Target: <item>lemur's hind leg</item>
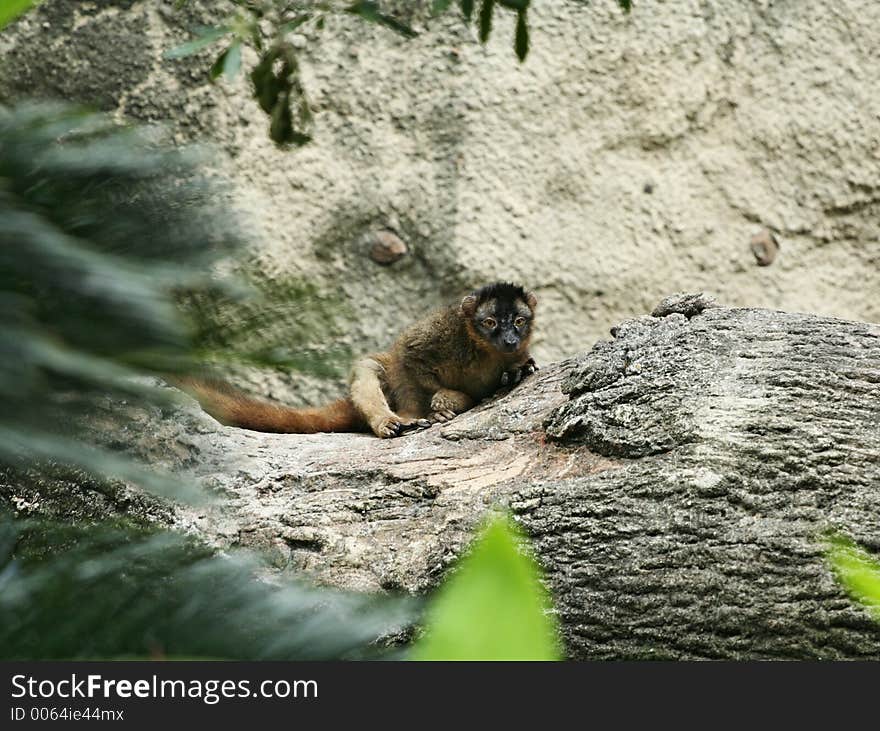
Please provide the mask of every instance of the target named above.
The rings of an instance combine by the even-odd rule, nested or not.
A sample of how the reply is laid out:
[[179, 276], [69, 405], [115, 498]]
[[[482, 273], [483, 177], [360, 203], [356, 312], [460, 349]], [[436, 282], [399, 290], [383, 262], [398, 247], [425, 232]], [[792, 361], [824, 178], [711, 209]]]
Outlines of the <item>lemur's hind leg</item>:
[[431, 426], [426, 419], [404, 418], [398, 415], [391, 410], [382, 388], [383, 366], [373, 358], [368, 357], [360, 360], [354, 365], [351, 378], [350, 393], [352, 401], [375, 435], [382, 438], [396, 437], [413, 430]]

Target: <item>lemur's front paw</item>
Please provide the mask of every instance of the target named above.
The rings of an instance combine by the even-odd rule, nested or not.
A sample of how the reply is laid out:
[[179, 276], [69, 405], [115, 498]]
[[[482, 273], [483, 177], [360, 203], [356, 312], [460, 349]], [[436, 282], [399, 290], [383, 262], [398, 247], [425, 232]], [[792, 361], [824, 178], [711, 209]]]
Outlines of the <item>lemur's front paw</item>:
[[375, 435], [381, 438], [392, 438], [402, 436], [413, 431], [420, 430], [431, 426], [432, 422], [427, 419], [405, 419], [396, 415], [392, 415], [375, 420], [370, 426]]
[[522, 380], [539, 369], [534, 360], [531, 356], [526, 363], [504, 372], [501, 377], [501, 387], [513, 386], [517, 384]]

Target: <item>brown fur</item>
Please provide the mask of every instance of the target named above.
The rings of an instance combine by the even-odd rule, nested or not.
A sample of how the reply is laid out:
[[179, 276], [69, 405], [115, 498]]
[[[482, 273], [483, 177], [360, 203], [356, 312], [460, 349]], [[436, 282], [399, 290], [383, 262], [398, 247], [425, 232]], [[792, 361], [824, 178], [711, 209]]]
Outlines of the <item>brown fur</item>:
[[267, 432], [290, 433], [340, 432], [349, 431], [365, 431], [367, 426], [349, 398], [340, 399], [322, 407], [299, 409], [294, 409], [248, 397], [232, 389], [226, 384], [206, 379], [186, 378], [174, 380], [177, 385], [195, 397], [207, 412], [226, 425]]
[[[248, 398], [221, 384], [193, 379], [181, 383], [182, 387], [198, 398], [207, 412], [225, 424], [262, 431], [296, 433], [370, 431], [381, 437], [397, 436], [413, 428], [421, 428], [438, 421], [445, 421], [466, 410], [498, 390], [503, 374], [533, 364], [528, 351], [531, 327], [515, 352], [502, 352], [480, 335], [472, 321], [478, 307], [494, 307], [494, 300], [479, 302], [478, 292], [467, 296], [461, 302], [435, 311], [406, 329], [388, 351], [359, 359], [352, 369], [349, 397], [318, 408], [294, 409]], [[532, 293], [525, 293], [516, 300], [532, 314], [537, 302]]]

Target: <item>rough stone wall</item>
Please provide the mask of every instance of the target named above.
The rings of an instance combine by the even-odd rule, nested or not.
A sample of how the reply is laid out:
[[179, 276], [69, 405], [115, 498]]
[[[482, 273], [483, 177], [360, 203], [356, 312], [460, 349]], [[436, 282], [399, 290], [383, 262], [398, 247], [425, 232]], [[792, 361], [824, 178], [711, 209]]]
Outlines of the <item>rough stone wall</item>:
[[[212, 87], [206, 79], [210, 58], [164, 61], [161, 52], [190, 38], [187, 28], [221, 14], [222, 3], [192, 3], [178, 11], [170, 0], [50, 0], [0, 35], [0, 99], [49, 96], [87, 102], [132, 119], [166, 123], [178, 141], [212, 141], [218, 145], [217, 171], [232, 180], [253, 236], [248, 268], [276, 296], [246, 329], [256, 343], [298, 342], [304, 315], [283, 296], [304, 279], [347, 308], [341, 331], [315, 340], [361, 352], [384, 347], [405, 322], [468, 288], [498, 278], [520, 279], [539, 293], [542, 329], [534, 348], [540, 361], [557, 360], [605, 334], [610, 324], [646, 309], [668, 291], [708, 289], [730, 305], [769, 307], [880, 322], [880, 97], [875, 78], [880, 59], [880, 5], [873, 0], [771, 0], [638, 2], [628, 17], [611, 1], [541, 0], [530, 10], [533, 49], [525, 65], [515, 63], [510, 23], [499, 17], [491, 42], [484, 48], [453, 14], [427, 22], [413, 16], [420, 35], [409, 41], [353, 18], [334, 19], [303, 55], [304, 74], [316, 117], [316, 141], [301, 150], [279, 150], [268, 140], [265, 117], [249, 97], [244, 77]], [[241, 384], [292, 402], [331, 394], [343, 381], [245, 372]], [[386, 268], [365, 256], [367, 236], [381, 228], [393, 228], [410, 246], [411, 255]], [[771, 266], [758, 267], [748, 242], [765, 227], [774, 233], [782, 248]]]

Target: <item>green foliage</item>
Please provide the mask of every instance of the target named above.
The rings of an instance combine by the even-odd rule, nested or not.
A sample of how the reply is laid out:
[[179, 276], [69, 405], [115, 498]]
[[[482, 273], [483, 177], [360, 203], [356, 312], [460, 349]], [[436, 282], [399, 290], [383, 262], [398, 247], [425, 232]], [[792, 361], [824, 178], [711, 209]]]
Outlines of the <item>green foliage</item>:
[[[60, 492], [78, 490], [85, 479], [96, 478], [95, 493], [113, 501], [113, 489], [103, 490], [103, 478], [121, 478], [167, 496], [190, 500], [202, 494], [185, 481], [157, 476], [118, 453], [94, 448], [92, 430], [105, 402], [162, 402], [169, 392], [143, 376], [190, 371], [211, 355], [211, 346], [181, 313], [177, 302], [188, 297], [231, 298], [238, 290], [217, 287], [210, 274], [216, 260], [236, 250], [235, 224], [224, 212], [223, 191], [197, 176], [198, 155], [169, 150], [153, 135], [114, 124], [105, 117], [59, 104], [0, 108], [0, 398], [0, 475], [2, 503], [48, 491], [54, 512], [66, 522], [10, 520], [0, 513], [0, 645], [4, 659], [137, 657], [152, 656], [295, 659], [357, 657], [378, 652], [377, 640], [399, 632], [414, 620], [412, 602], [315, 590], [281, 579], [271, 585], [255, 577], [263, 567], [247, 556], [220, 557], [177, 534], [145, 531], [121, 521], [114, 525], [80, 524]], [[306, 292], [292, 287], [285, 292], [288, 306], [304, 303]], [[76, 478], [55, 465], [74, 465], [87, 471]]]
[[250, 75], [254, 96], [262, 109], [270, 118], [270, 138], [278, 144], [304, 145], [312, 139], [312, 116], [308, 99], [300, 79], [298, 62], [293, 46], [285, 42], [275, 45], [263, 54], [259, 62]]
[[428, 608], [425, 635], [412, 649], [411, 658], [420, 660], [560, 660], [560, 643], [549, 597], [541, 583], [539, 570], [534, 560], [526, 551], [525, 540], [512, 522], [506, 518], [495, 518], [486, 528]]
[[[324, 378], [338, 378], [344, 374], [351, 362], [351, 353], [347, 348], [331, 346], [333, 337], [342, 333], [344, 321], [351, 311], [338, 296], [324, 294], [311, 283], [299, 280], [266, 280], [244, 265], [237, 272], [238, 279], [248, 288], [241, 298], [228, 291], [200, 291], [188, 293], [182, 298], [182, 305], [196, 325], [195, 342], [202, 362], [227, 366], [236, 364], [264, 368], [292, 370]], [[320, 346], [314, 344], [315, 334], [320, 334]]]
[[835, 535], [830, 538], [830, 546], [827, 553], [827, 558], [837, 578], [853, 599], [866, 607], [879, 622], [880, 620], [880, 562], [870, 556], [866, 551], [844, 536]]
[[432, 7], [432, 15], [438, 15], [444, 13], [452, 4], [454, 0], [433, 0]]
[[29, 466], [36, 462], [58, 462], [78, 466], [96, 475], [112, 475], [171, 496], [192, 498], [195, 492], [177, 480], [164, 479], [134, 466], [124, 456], [88, 447], [88, 417], [96, 400], [106, 399], [165, 400], [168, 392], [144, 381], [143, 376], [189, 370], [195, 365], [192, 331], [175, 304], [178, 291], [209, 286], [212, 263], [236, 247], [235, 227], [222, 208], [221, 191], [196, 175], [199, 155], [170, 150], [148, 133], [120, 126], [103, 116], [60, 105], [31, 105], [12, 110], [0, 107], [0, 398], [0, 465]]
[[495, 0], [482, 0], [479, 21], [479, 37], [481, 42], [484, 43], [489, 39], [491, 33], [495, 4]]
[[4, 0], [0, 7], [0, 30], [21, 14], [42, 0]]
[[233, 26], [219, 26], [217, 27], [208, 27], [200, 28], [195, 31], [195, 39], [191, 41], [169, 50], [164, 54], [166, 58], [172, 59], [185, 57], [199, 52], [214, 44], [219, 40], [228, 36], [233, 33]]
[[[330, 16], [353, 15], [367, 22], [378, 24], [406, 38], [416, 37], [416, 31], [402, 20], [382, 10], [381, 3], [374, 0], [336, 2], [329, 0], [290, 2], [283, 0], [232, 0], [237, 7], [235, 14], [220, 25], [197, 29], [194, 39], [166, 52], [165, 57], [173, 60], [197, 54], [222, 41], [225, 45], [210, 65], [209, 76], [212, 81], [220, 77], [231, 79], [240, 71], [242, 46], [250, 46], [258, 55], [258, 61], [249, 76], [253, 96], [270, 119], [269, 136], [278, 145], [304, 145], [313, 138], [313, 120], [307, 94], [301, 79], [297, 50], [287, 37], [296, 30], [306, 42], [316, 43]], [[524, 61], [530, 48], [527, 14], [531, 0], [481, 0], [478, 33], [481, 42], [487, 42], [491, 34], [496, 5], [517, 14], [514, 49], [519, 60]], [[430, 7], [433, 15], [443, 14], [453, 5], [452, 0], [434, 0]], [[460, 0], [460, 9], [466, 22], [470, 23], [474, 10], [473, 0]]]
[[165, 657], [286, 660], [375, 657], [383, 652], [380, 639], [401, 633], [414, 619], [416, 604], [412, 601], [317, 590], [290, 580], [267, 583], [255, 577], [260, 567], [253, 559], [239, 555], [220, 557], [180, 535], [139, 531], [124, 525], [98, 525], [84, 529], [53, 523], [0, 522], [0, 643], [3, 659], [95, 659]]
[[410, 38], [415, 37], [417, 34], [413, 29], [391, 16], [380, 12], [379, 3], [369, 0], [361, 0], [346, 8], [346, 12], [359, 16], [365, 20], [387, 27], [405, 37]]
[[228, 79], [234, 78], [237, 74], [241, 65], [241, 41], [235, 41], [223, 51], [212, 66], [210, 72], [211, 79], [214, 80], [222, 75]]

